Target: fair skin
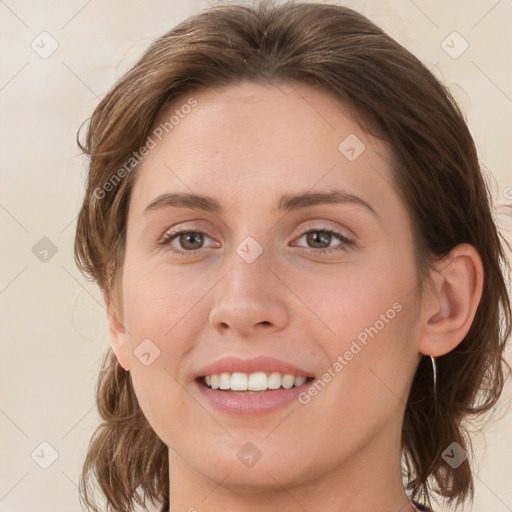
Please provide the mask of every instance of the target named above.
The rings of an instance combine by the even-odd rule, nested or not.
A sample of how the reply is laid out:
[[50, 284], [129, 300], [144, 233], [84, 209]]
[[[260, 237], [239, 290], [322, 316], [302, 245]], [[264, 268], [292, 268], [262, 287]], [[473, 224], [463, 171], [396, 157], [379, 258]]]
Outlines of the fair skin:
[[[405, 405], [415, 370], [423, 354], [439, 356], [452, 350], [469, 330], [482, 290], [482, 268], [477, 252], [469, 245], [458, 246], [439, 265], [422, 299], [419, 293], [410, 219], [393, 183], [386, 144], [365, 133], [333, 96], [302, 84], [281, 84], [277, 87], [245, 83], [219, 91], [207, 90], [192, 95], [199, 103], [146, 157], [133, 188], [128, 217], [126, 248], [119, 299], [110, 309], [110, 330], [113, 347], [121, 365], [130, 372], [141, 407], [156, 433], [169, 446], [171, 511], [228, 512], [278, 511], [339, 512], [405, 512], [413, 509], [404, 492], [400, 468], [400, 433]], [[199, 368], [228, 354], [236, 357], [271, 356], [298, 367], [318, 381], [366, 328], [382, 324], [377, 333], [307, 405], [294, 400], [274, 410], [259, 415], [226, 413], [205, 400], [195, 379]], [[317, 204], [285, 212], [275, 209], [282, 195], [340, 189], [360, 199], [333, 204]], [[159, 195], [173, 192], [194, 193], [218, 200], [223, 211], [209, 212], [182, 206], [145, 209]], [[185, 256], [172, 253], [157, 243], [168, 230], [178, 226], [196, 233], [196, 239], [176, 236], [165, 247], [193, 253]], [[364, 151], [351, 162], [337, 147], [351, 133], [366, 145]], [[148, 337], [161, 353], [149, 366], [141, 363], [134, 350]], [[249, 264], [236, 250], [250, 236], [263, 248], [261, 254]], [[248, 442], [256, 446], [262, 457], [252, 467], [243, 464], [237, 454]], [[395, 304], [402, 307], [391, 319], [375, 324]], [[352, 240], [350, 244], [323, 232], [329, 228]], [[320, 236], [308, 241], [308, 229]]]

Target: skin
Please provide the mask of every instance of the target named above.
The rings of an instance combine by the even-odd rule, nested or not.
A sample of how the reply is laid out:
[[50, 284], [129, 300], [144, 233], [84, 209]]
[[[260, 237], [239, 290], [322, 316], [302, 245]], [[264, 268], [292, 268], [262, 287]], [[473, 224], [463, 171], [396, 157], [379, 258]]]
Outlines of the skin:
[[[266, 511], [355, 512], [372, 510], [395, 512], [413, 510], [403, 490], [400, 468], [400, 432], [406, 400], [421, 354], [438, 356], [454, 349], [469, 329], [481, 294], [482, 266], [474, 248], [461, 244], [439, 263], [423, 296], [419, 292], [410, 218], [394, 185], [389, 163], [391, 148], [364, 132], [336, 97], [300, 83], [269, 86], [246, 83], [219, 90], [206, 90], [193, 95], [199, 104], [146, 156], [134, 186], [128, 216], [126, 251], [118, 299], [109, 309], [111, 342], [121, 365], [130, 372], [140, 405], [154, 430], [169, 447], [171, 511]], [[205, 403], [192, 383], [198, 369], [223, 355], [251, 356], [268, 355], [290, 362], [319, 379], [363, 330], [375, 324], [397, 301], [402, 308], [306, 406], [296, 402], [274, 412], [255, 417], [227, 415]], [[341, 189], [364, 200], [376, 212], [354, 203], [323, 204], [285, 213], [273, 210], [282, 194], [328, 190]], [[166, 207], [143, 214], [149, 203], [164, 192], [191, 192], [216, 198], [225, 210], [217, 214], [184, 208]], [[194, 256], [174, 255], [157, 242], [176, 225], [205, 233]], [[365, 150], [352, 162], [337, 147], [351, 133], [365, 143]], [[235, 250], [248, 235], [257, 240], [263, 252], [249, 264]], [[161, 353], [149, 366], [142, 364], [133, 351], [148, 337]], [[351, 245], [334, 238], [315, 244], [303, 234], [310, 230], [332, 229], [353, 240]], [[236, 454], [249, 441], [261, 451], [262, 458], [250, 469], [240, 462]], [[167, 247], [192, 250], [177, 237]], [[342, 248], [329, 254], [315, 253], [320, 248]]]

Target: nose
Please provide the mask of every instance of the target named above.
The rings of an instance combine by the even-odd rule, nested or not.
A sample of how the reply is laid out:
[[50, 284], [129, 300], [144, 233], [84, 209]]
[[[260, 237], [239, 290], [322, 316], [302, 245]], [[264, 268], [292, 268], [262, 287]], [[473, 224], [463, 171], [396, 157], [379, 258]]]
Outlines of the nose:
[[221, 281], [215, 288], [213, 305], [209, 317], [210, 324], [217, 330], [224, 334], [230, 332], [235, 338], [249, 338], [259, 335], [277, 332], [285, 328], [290, 320], [290, 307], [289, 301], [292, 294], [282, 278], [266, 262], [262, 255], [250, 264], [240, 258], [235, 258], [234, 264]]

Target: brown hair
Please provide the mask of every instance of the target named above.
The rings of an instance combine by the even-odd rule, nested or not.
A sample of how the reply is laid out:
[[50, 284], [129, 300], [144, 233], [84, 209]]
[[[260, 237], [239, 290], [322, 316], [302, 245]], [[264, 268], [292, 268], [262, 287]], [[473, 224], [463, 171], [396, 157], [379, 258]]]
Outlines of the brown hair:
[[[189, 18], [151, 44], [137, 64], [123, 76], [98, 105], [90, 119], [85, 142], [79, 145], [90, 159], [86, 193], [78, 219], [75, 244], [75, 258], [80, 271], [97, 282], [110, 305], [114, 303], [114, 291], [122, 268], [129, 198], [139, 165], [129, 158], [145, 143], [159, 116], [169, 106], [203, 88], [230, 86], [243, 81], [273, 84], [300, 81], [336, 94], [339, 100], [352, 107], [360, 123], [388, 142], [392, 151], [394, 180], [413, 221], [420, 290], [436, 257], [445, 256], [456, 244], [469, 243], [479, 251], [484, 269], [483, 294], [471, 327], [463, 341], [451, 352], [437, 359], [438, 375], [437, 397], [432, 392], [432, 372], [428, 358], [420, 360], [405, 411], [402, 434], [403, 457], [411, 496], [429, 503], [434, 493], [458, 503], [473, 496], [473, 480], [469, 459], [454, 470], [440, 455], [453, 441], [471, 451], [466, 419], [492, 409], [501, 393], [508, 367], [503, 354], [511, 329], [510, 301], [505, 280], [508, 264], [500, 236], [492, 217], [490, 192], [483, 178], [475, 146], [463, 116], [450, 93], [421, 62], [369, 20], [349, 8], [327, 4], [264, 1], [254, 6], [218, 5]], [[131, 512], [135, 505], [169, 498], [168, 448], [155, 434], [138, 405], [129, 373], [122, 369], [110, 348], [98, 379], [97, 400], [102, 422], [91, 439], [80, 482], [81, 498], [91, 510], [98, 511], [91, 494], [93, 475], [107, 500], [107, 510]]]

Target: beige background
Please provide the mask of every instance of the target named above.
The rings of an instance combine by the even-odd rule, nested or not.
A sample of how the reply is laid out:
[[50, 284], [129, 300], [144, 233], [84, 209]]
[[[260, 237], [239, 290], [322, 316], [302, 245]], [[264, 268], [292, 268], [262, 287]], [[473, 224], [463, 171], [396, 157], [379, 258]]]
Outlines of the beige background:
[[[2, 228], [0, 283], [1, 366], [0, 371], [0, 512], [72, 512], [80, 510], [76, 485], [89, 439], [99, 420], [95, 410], [94, 390], [100, 360], [109, 343], [106, 316], [98, 289], [84, 280], [75, 267], [72, 253], [76, 215], [82, 198], [85, 164], [75, 144], [75, 132], [110, 86], [132, 65], [150, 41], [207, 4], [202, 1], [107, 1], [89, 0], [56, 1], [2, 0], [0, 4], [0, 65], [1, 147], [0, 220]], [[482, 158], [491, 174], [493, 194], [498, 205], [512, 198], [512, 187], [510, 126], [512, 119], [511, 37], [512, 3], [498, 0], [458, 1], [367, 0], [343, 2], [370, 17], [420, 58], [451, 88], [465, 111]], [[512, 411], [508, 411], [481, 436], [476, 436], [478, 465], [474, 512], [512, 512]], [[45, 236], [58, 250], [54, 256], [50, 250], [46, 263], [37, 258], [32, 249]], [[500, 214], [497, 218], [509, 240], [512, 232], [512, 216]], [[441, 43], [455, 30], [470, 46], [455, 59], [465, 41], [454, 35], [447, 39], [453, 56], [447, 54]], [[46, 470], [37, 464], [51, 463], [52, 449], [59, 455]], [[512, 398], [512, 385], [507, 384], [506, 399]], [[52, 44], [59, 44], [55, 52], [47, 57]]]

